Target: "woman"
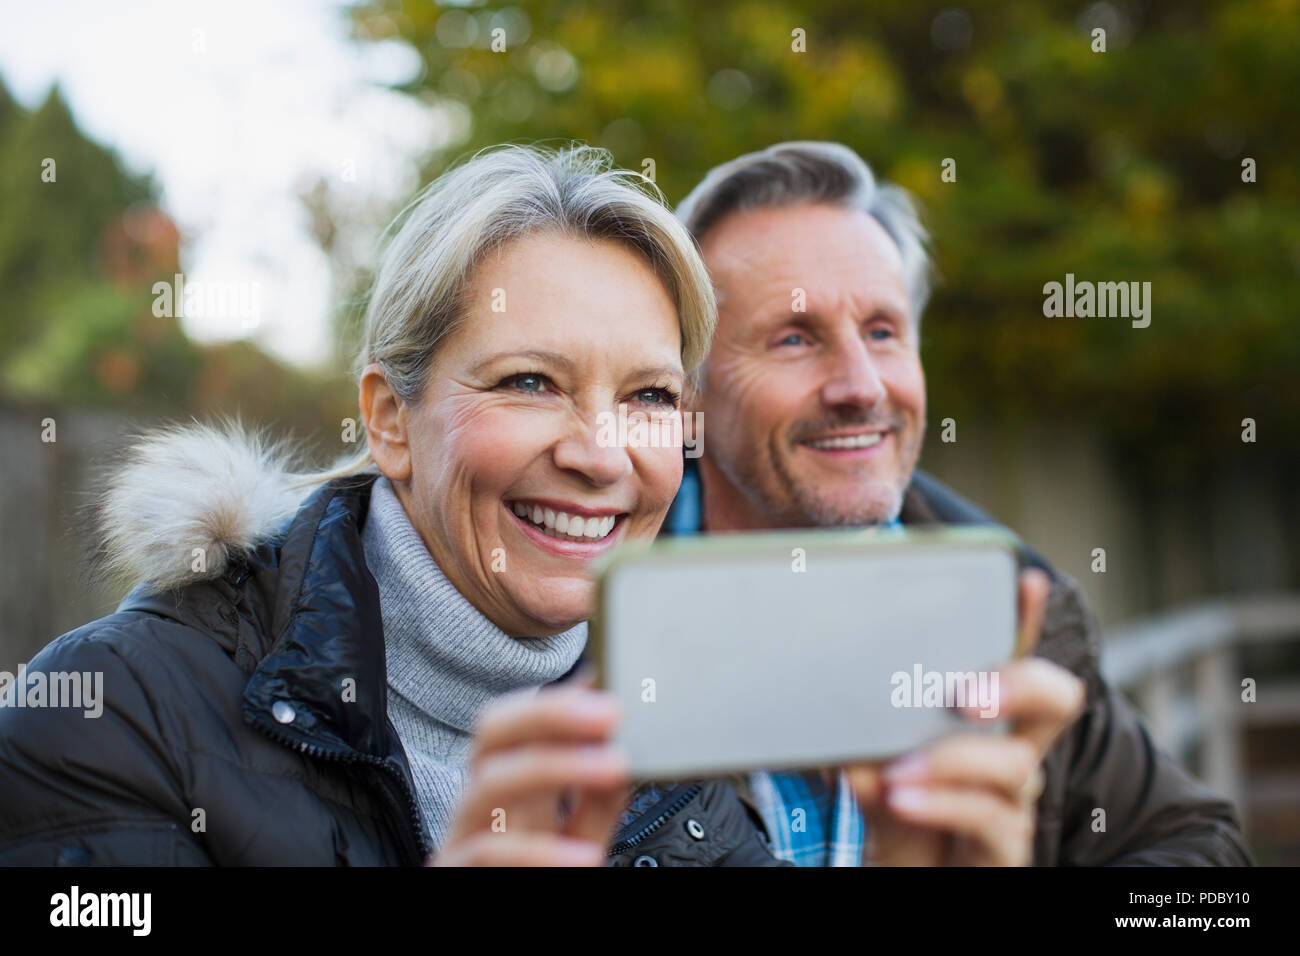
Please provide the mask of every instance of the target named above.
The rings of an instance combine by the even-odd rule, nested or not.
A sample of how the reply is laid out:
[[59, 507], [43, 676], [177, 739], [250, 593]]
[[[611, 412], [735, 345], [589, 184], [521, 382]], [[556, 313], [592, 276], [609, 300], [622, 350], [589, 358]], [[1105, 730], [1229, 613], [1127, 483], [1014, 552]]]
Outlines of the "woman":
[[579, 661], [594, 590], [586, 565], [621, 541], [655, 535], [682, 477], [680, 449], [601, 447], [597, 417], [618, 410], [653, 417], [677, 415], [681, 389], [704, 355], [716, 315], [707, 276], [688, 236], [666, 209], [588, 148], [555, 153], [512, 147], [484, 153], [442, 177], [412, 205], [387, 249], [370, 301], [359, 389], [367, 450], [331, 473], [296, 475], [281, 450], [233, 429], [170, 429], [137, 442], [103, 500], [104, 553], [111, 567], [141, 581], [115, 613], [56, 639], [27, 671], [102, 673], [102, 715], [92, 720], [70, 709], [0, 709], [0, 864], [187, 864], [772, 864], [759, 831], [729, 785], [713, 782], [641, 790], [628, 806], [626, 767], [608, 740], [618, 718], [608, 697], [568, 677]]

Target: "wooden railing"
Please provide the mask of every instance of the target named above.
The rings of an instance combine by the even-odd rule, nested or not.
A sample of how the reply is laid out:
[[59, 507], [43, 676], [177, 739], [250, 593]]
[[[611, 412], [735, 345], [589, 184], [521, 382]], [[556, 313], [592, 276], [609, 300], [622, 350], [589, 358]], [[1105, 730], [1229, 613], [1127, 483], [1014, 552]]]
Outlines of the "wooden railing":
[[[1300, 731], [1300, 680], [1244, 671], [1241, 651], [1252, 644], [1300, 642], [1300, 593], [1264, 593], [1215, 600], [1151, 617], [1107, 632], [1102, 654], [1102, 671], [1108, 681], [1127, 692], [1144, 712], [1156, 743], [1175, 756], [1198, 755], [1199, 776], [1219, 793], [1232, 799], [1241, 810], [1248, 827], [1255, 812], [1286, 807], [1300, 808], [1300, 773], [1244, 766], [1243, 734], [1252, 727], [1292, 727]], [[1254, 681], [1254, 701], [1245, 700], [1247, 679]]]

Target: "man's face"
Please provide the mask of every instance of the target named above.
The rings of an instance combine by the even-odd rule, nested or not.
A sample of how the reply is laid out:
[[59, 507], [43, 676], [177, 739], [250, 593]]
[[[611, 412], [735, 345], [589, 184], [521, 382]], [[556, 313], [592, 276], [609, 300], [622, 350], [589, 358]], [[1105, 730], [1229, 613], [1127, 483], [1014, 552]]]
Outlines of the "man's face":
[[708, 530], [855, 525], [885, 522], [896, 516], [922, 444], [925, 416], [924, 378], [898, 249], [884, 229], [867, 213], [819, 204], [757, 209], [729, 215], [705, 234], [701, 249], [719, 294], [719, 323], [693, 408], [703, 413], [704, 511]]

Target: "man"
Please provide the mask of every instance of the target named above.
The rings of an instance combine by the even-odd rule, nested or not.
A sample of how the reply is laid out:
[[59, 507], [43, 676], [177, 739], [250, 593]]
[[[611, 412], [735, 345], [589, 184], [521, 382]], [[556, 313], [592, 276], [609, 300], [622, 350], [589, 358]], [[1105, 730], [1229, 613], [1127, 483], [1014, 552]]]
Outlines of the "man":
[[[930, 279], [924, 233], [906, 192], [877, 182], [863, 160], [842, 144], [808, 142], [780, 144], [714, 168], [677, 210], [699, 242], [718, 295], [719, 325], [690, 410], [703, 414], [702, 458], [689, 472], [665, 528], [671, 533], [777, 528], [990, 522], [984, 513], [915, 468], [925, 428], [925, 383], [917, 342]], [[993, 740], [980, 734], [951, 738], [886, 768], [856, 768], [841, 773], [759, 773], [749, 776], [746, 797], [765, 820], [776, 854], [802, 865], [881, 863], [1188, 864], [1250, 864], [1232, 805], [1216, 797], [1155, 748], [1137, 712], [1103, 681], [1098, 670], [1099, 630], [1076, 584], [1022, 547], [1021, 629], [1040, 637], [1035, 658], [1005, 668], [1003, 714], [1015, 720], [1013, 733]]]

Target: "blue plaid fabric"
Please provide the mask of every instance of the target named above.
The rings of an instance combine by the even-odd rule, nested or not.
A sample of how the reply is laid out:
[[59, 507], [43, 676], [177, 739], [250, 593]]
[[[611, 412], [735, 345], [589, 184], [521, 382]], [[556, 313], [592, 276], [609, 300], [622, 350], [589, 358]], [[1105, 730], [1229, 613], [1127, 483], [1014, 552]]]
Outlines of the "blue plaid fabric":
[[750, 787], [771, 839], [770, 848], [774, 856], [802, 867], [854, 867], [860, 865], [865, 834], [865, 822], [844, 774], [842, 770], [831, 788], [818, 772], [752, 773], [749, 778]]
[[[845, 774], [841, 771], [832, 788], [817, 772], [756, 772], [749, 776], [751, 791], [771, 837], [771, 850], [778, 858], [790, 861], [799, 866], [861, 866], [865, 836], [865, 822]], [[665, 521], [663, 534], [686, 535], [699, 533], [702, 525], [702, 498], [698, 474], [692, 462], [687, 462], [682, 484]], [[898, 530], [903, 526], [896, 519], [881, 527]]]

